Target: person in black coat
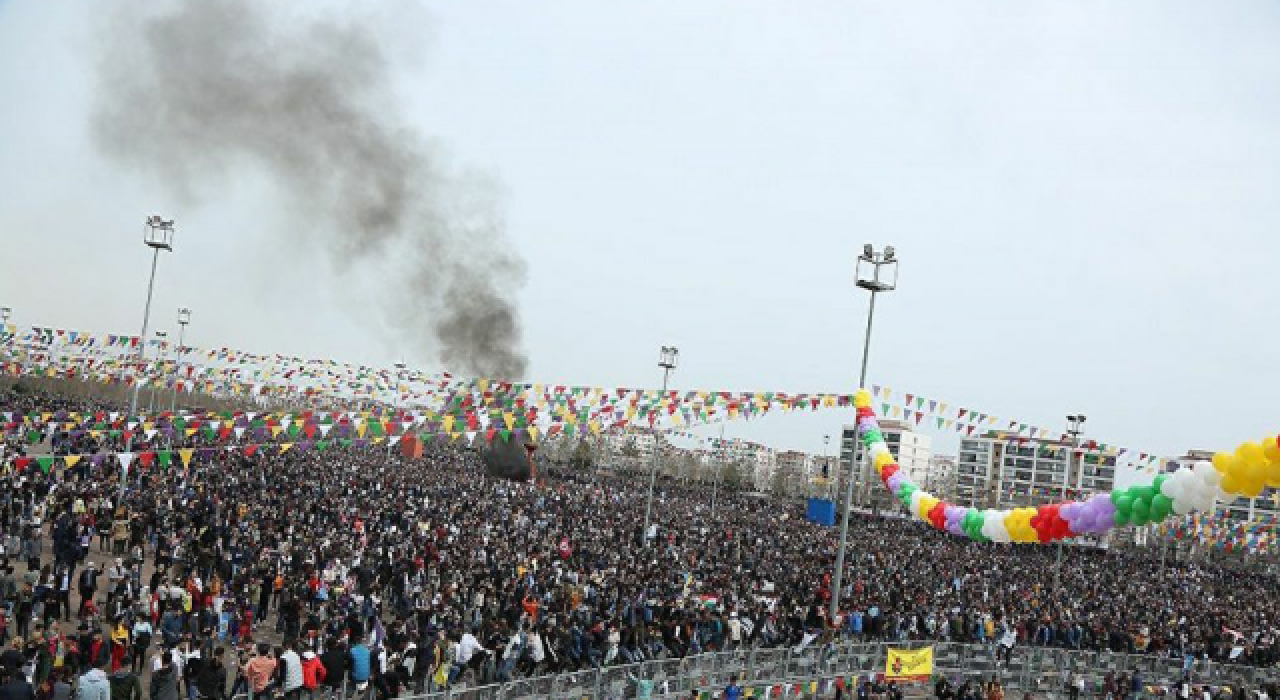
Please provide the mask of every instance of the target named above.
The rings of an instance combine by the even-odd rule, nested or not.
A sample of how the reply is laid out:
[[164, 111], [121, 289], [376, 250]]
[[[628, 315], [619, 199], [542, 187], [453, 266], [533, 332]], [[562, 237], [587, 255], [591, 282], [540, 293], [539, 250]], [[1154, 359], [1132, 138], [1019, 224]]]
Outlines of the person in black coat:
[[347, 651], [334, 639], [330, 639], [323, 654], [319, 658], [324, 667], [326, 673], [324, 683], [326, 687], [333, 689], [341, 688], [347, 674]]
[[200, 671], [196, 679], [197, 688], [200, 697], [210, 700], [222, 700], [226, 694], [227, 670], [224, 663], [224, 648], [218, 647], [214, 651], [213, 659]]
[[20, 670], [12, 670], [5, 666], [0, 669], [0, 700], [35, 700], [35, 694], [32, 685], [28, 683]]

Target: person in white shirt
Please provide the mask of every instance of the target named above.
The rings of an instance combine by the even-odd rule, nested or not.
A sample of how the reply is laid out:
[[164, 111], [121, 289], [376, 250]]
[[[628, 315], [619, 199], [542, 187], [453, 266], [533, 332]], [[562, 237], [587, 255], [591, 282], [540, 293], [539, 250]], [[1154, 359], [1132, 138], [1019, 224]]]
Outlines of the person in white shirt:
[[484, 657], [479, 653], [488, 654], [489, 650], [485, 649], [471, 632], [463, 634], [456, 648], [455, 659], [455, 664], [448, 679], [450, 684], [474, 661], [481, 661]]

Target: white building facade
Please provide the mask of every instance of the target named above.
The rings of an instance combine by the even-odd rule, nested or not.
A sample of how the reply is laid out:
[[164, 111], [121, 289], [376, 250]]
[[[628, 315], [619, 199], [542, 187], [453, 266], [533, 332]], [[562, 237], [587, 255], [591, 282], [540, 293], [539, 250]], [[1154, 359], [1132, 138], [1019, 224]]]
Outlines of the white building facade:
[[[863, 451], [856, 425], [849, 424], [842, 426], [837, 484], [837, 498], [842, 500], [845, 487], [844, 480], [852, 473], [855, 505], [863, 507], [883, 509], [892, 505], [896, 507], [891, 495], [881, 482], [872, 465], [862, 458]], [[880, 428], [888, 447], [902, 469], [917, 483], [921, 483], [928, 472], [932, 455], [932, 438], [928, 435], [915, 432], [907, 421], [893, 420], [879, 420]]]
[[981, 437], [964, 438], [961, 442], [955, 476], [954, 499], [957, 504], [980, 508], [1004, 508], [1036, 505], [1065, 499], [1080, 499], [1094, 493], [1110, 491], [1115, 484], [1116, 457], [1073, 448], [1062, 440], [1036, 439], [1002, 431], [992, 431]]

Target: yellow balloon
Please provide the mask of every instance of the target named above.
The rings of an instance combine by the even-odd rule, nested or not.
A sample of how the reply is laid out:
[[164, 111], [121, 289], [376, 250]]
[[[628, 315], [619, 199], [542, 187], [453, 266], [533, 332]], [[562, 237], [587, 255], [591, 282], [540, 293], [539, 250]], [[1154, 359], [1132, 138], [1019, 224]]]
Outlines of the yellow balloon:
[[1239, 493], [1244, 497], [1252, 499], [1258, 497], [1263, 489], [1264, 485], [1262, 480], [1250, 480], [1243, 483]]
[[1265, 470], [1265, 479], [1266, 485], [1274, 489], [1280, 489], [1280, 462], [1271, 462]]
[[1211, 460], [1213, 465], [1217, 471], [1225, 475], [1228, 471], [1227, 467], [1231, 459], [1231, 455], [1223, 452], [1219, 452], [1214, 454]]
[[1261, 445], [1253, 442], [1245, 442], [1237, 450], [1236, 455], [1242, 461], [1248, 463], [1259, 463], [1265, 460]]
[[1265, 481], [1268, 471], [1269, 463], [1265, 462], [1246, 461], [1241, 466], [1239, 470], [1242, 482], [1249, 483], [1256, 482], [1260, 483]]
[[1236, 455], [1232, 455], [1226, 461], [1226, 468], [1222, 476], [1234, 476], [1238, 480], [1243, 478], [1246, 471], [1247, 462], [1243, 459]]
[[865, 389], [860, 389], [855, 393], [854, 400], [855, 408], [866, 408], [871, 406], [872, 398], [870, 392]]
[[1230, 494], [1241, 494], [1243, 485], [1239, 477], [1234, 474], [1228, 473], [1222, 477], [1220, 484], [1220, 488], [1224, 491]]
[[1275, 436], [1269, 436], [1263, 443], [1263, 453], [1267, 460], [1272, 463], [1280, 463], [1280, 444], [1277, 444]]
[[877, 454], [874, 460], [874, 464], [878, 470], [882, 470], [888, 464], [894, 461], [893, 456], [888, 452], [882, 452]]

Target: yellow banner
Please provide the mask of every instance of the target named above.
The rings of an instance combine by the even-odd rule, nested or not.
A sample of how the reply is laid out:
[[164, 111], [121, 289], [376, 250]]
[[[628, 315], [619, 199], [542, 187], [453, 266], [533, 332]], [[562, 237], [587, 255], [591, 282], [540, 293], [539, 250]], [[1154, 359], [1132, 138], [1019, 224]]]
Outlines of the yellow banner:
[[928, 680], [932, 677], [934, 647], [929, 647], [911, 650], [888, 648], [887, 653], [885, 679], [891, 681], [921, 681]]

